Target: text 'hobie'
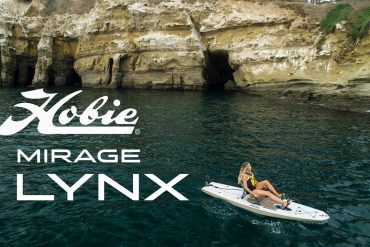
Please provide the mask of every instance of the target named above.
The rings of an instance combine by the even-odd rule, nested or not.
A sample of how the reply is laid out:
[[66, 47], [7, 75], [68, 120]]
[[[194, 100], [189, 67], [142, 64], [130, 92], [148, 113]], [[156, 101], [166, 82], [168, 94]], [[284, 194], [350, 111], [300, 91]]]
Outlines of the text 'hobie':
[[[71, 93], [60, 100], [54, 105], [50, 107], [48, 103], [58, 94], [45, 93], [42, 88], [30, 91], [24, 92], [21, 94], [28, 99], [46, 99], [44, 103], [40, 106], [30, 103], [20, 103], [14, 106], [28, 110], [31, 114], [23, 120], [18, 121], [14, 121], [11, 115], [0, 127], [0, 135], [12, 135], [24, 129], [36, 118], [39, 120], [38, 127], [38, 132], [42, 134], [133, 134], [134, 126], [138, 120], [136, 109], [128, 108], [122, 111], [115, 117], [113, 117], [115, 110], [109, 110], [101, 116], [98, 111], [105, 105], [108, 100], [108, 96], [103, 96], [93, 101], [80, 115], [77, 111], [77, 107], [73, 106], [61, 112], [58, 119], [61, 126], [56, 126], [53, 124], [53, 120], [58, 110], [74, 97], [82, 92], [81, 90]], [[67, 126], [74, 118], [78, 118], [81, 126]], [[104, 126], [88, 126], [97, 120], [100, 120], [100, 124]], [[114, 100], [113, 104], [117, 107], [121, 104], [119, 100]], [[120, 125], [118, 126], [106, 126], [111, 124]]]

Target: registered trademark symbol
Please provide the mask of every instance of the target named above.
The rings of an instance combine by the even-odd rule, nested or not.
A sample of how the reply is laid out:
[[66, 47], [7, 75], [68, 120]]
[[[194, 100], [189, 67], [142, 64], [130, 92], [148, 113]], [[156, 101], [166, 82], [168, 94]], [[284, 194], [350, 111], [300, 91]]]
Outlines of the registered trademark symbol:
[[135, 132], [136, 135], [140, 135], [141, 132], [140, 129], [136, 129]]

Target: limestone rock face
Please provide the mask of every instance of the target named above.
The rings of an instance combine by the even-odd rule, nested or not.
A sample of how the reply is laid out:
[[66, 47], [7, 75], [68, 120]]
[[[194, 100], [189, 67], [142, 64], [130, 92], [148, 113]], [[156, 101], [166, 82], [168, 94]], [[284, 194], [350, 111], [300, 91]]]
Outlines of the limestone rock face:
[[301, 5], [279, 5], [275, 3], [260, 3], [245, 1], [224, 1], [166, 0], [162, 1], [104, 0], [97, 0], [95, 6], [86, 13], [55, 15], [45, 13], [47, 0], [34, 0], [30, 3], [14, 0], [5, 0], [0, 3], [0, 19], [1, 87], [32, 85], [36, 86], [81, 84], [86, 87], [135, 88], [206, 89], [218, 80], [228, 83], [234, 89], [257, 89], [272, 85], [287, 85], [304, 82], [313, 86], [323, 85], [339, 89], [338, 93], [350, 90], [361, 95], [369, 96], [370, 91], [366, 83], [370, 80], [370, 37], [355, 41], [347, 35], [345, 22], [338, 24], [338, 30], [329, 35], [324, 34], [320, 29], [316, 20], [300, 10]]
[[236, 1], [234, 2], [222, 2], [216, 7], [217, 11], [212, 11], [209, 16], [200, 22], [201, 26], [200, 30], [203, 42], [207, 44], [209, 51], [215, 51], [220, 50], [227, 51], [229, 55], [229, 63], [234, 70], [234, 80], [239, 88], [256, 88], [274, 83], [294, 83], [298, 81], [309, 82], [313, 84], [318, 84], [346, 85], [355, 78], [365, 78], [370, 81], [370, 63], [369, 48], [369, 37], [355, 43], [348, 36], [345, 30], [337, 31], [333, 34], [327, 35], [323, 34], [319, 28], [318, 24], [312, 22], [304, 16], [299, 15], [292, 9], [279, 7], [274, 4], [256, 4], [248, 2]]
[[48, 34], [44, 34], [40, 40], [38, 46], [37, 45], [38, 54], [38, 58], [35, 70], [35, 74], [33, 80], [33, 84], [39, 86], [44, 86], [47, 84], [45, 83], [49, 81], [51, 67], [52, 63], [52, 51], [53, 41], [52, 37]]
[[79, 40], [79, 47], [75, 55], [76, 60], [74, 67], [82, 79], [83, 85], [91, 86], [137, 88], [147, 87], [201, 89], [205, 86], [205, 80], [203, 74], [203, 69], [205, 65], [204, 54], [205, 48], [188, 12], [176, 9], [172, 10], [159, 6], [149, 6], [147, 2], [129, 4], [122, 1], [106, 1], [98, 3], [93, 11], [94, 15], [89, 14], [90, 21], [85, 24], [83, 33]]

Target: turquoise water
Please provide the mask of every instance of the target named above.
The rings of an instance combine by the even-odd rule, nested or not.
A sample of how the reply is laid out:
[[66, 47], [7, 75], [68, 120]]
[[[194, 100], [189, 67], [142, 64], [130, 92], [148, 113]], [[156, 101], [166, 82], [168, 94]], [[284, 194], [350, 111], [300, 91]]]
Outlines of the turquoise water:
[[[316, 246], [331, 245], [335, 246], [364, 245], [370, 243], [370, 123], [370, 114], [339, 111], [268, 100], [239, 93], [163, 91], [116, 91], [84, 89], [83, 94], [72, 102], [80, 107], [87, 106], [93, 99], [107, 94], [111, 100], [120, 98], [122, 106], [137, 108], [140, 118], [136, 128], [141, 130], [139, 135], [123, 136], [41, 136], [36, 130], [36, 122], [18, 134], [8, 137], [0, 137], [0, 245], [27, 246], [131, 246], [136, 245], [173, 246], [276, 246], [285, 245]], [[257, 179], [268, 179], [295, 201], [326, 211], [332, 217], [327, 225], [313, 225], [255, 216], [200, 192], [208, 175], [213, 181], [234, 185], [241, 163], [246, 160], [252, 162]], [[141, 164], [94, 164], [87, 162], [68, 164], [61, 162], [54, 164], [16, 163], [16, 152], [19, 148], [26, 152], [33, 152], [36, 148], [45, 149], [67, 148], [76, 154], [86, 147], [93, 155], [102, 149], [141, 148]], [[97, 174], [76, 191], [73, 203], [66, 200], [66, 193], [47, 177], [47, 173], [55, 173], [71, 185], [85, 173], [105, 174], [130, 189], [132, 185], [132, 174], [140, 173], [140, 202], [133, 202], [113, 189], [107, 189], [106, 201], [98, 201]], [[142, 201], [156, 190], [157, 186], [144, 177], [144, 173], [153, 173], [167, 182], [180, 173], [189, 173], [188, 177], [173, 187], [190, 200], [182, 203], [166, 192], [153, 202]], [[0, 94], [0, 124], [12, 113], [21, 120], [27, 113], [12, 107], [21, 101], [20, 89], [1, 89]], [[56, 200], [52, 202], [17, 202], [16, 197], [16, 173], [24, 173], [25, 189], [26, 194], [56, 194]], [[65, 95], [74, 89], [48, 89]]]

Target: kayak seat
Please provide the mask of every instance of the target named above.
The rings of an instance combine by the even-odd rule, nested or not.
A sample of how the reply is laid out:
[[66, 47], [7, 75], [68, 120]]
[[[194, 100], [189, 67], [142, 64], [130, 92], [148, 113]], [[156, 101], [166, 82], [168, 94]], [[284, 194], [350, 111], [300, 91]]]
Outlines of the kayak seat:
[[[276, 210], [275, 203], [269, 198], [265, 196], [261, 196], [258, 198], [253, 197], [255, 196], [250, 195], [250, 197], [246, 200], [250, 203], [258, 205], [269, 209]], [[243, 192], [242, 199], [248, 194], [245, 190]]]
[[[260, 204], [259, 202], [259, 198], [256, 198], [252, 195], [250, 195], [250, 198], [246, 201], [250, 201], [248, 202], [259, 205]], [[244, 199], [245, 196], [249, 194], [244, 188], [242, 185], [243, 189], [243, 192], [241, 198], [242, 199]]]

